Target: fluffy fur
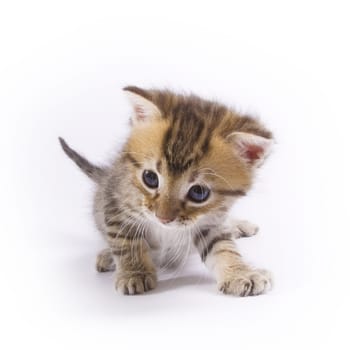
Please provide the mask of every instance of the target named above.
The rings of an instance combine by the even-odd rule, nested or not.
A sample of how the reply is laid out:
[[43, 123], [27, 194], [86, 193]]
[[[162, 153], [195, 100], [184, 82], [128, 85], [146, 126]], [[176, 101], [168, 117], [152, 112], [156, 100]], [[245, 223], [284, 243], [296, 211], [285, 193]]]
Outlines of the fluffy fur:
[[[234, 221], [228, 217], [228, 213], [235, 200], [247, 193], [251, 187], [255, 171], [264, 161], [272, 145], [272, 134], [257, 120], [248, 116], [241, 115], [219, 103], [205, 100], [193, 95], [180, 95], [169, 91], [147, 90], [128, 86], [125, 90], [133, 107], [131, 132], [122, 150], [113, 164], [104, 168], [95, 166], [69, 147], [64, 140], [60, 139], [64, 152], [97, 184], [94, 206], [94, 213], [96, 224], [108, 243], [108, 247], [97, 256], [97, 270], [101, 272], [116, 270], [115, 287], [125, 294], [138, 294], [155, 288], [157, 281], [157, 267], [178, 265], [192, 249], [196, 249], [204, 262], [214, 274], [220, 291], [238, 296], [257, 295], [266, 292], [271, 286], [271, 276], [265, 271], [252, 268], [243, 261], [235, 246], [234, 238], [256, 234], [257, 228], [249, 223]], [[194, 185], [201, 189], [204, 200], [194, 201], [189, 194]], [[144, 181], [145, 172], [152, 172], [153, 179], [157, 179], [156, 187], [152, 188]], [[210, 194], [204, 199], [204, 192]]]

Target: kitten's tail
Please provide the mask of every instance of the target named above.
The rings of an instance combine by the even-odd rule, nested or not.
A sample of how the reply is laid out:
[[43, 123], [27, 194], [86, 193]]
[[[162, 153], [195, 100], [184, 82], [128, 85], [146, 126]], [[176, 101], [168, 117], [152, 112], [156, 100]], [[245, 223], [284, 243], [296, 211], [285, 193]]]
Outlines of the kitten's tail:
[[67, 156], [76, 163], [81, 170], [90, 178], [96, 182], [99, 183], [104, 176], [106, 176], [106, 170], [100, 167], [96, 166], [92, 164], [86, 159], [80, 155], [75, 151], [71, 148], [69, 146], [65, 141], [63, 138], [59, 137], [59, 140], [62, 147]]

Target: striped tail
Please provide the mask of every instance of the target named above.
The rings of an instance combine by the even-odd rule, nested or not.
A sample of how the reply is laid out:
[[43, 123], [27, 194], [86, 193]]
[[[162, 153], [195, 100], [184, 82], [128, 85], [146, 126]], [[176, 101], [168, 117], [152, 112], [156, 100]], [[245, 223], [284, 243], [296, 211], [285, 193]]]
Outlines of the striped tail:
[[59, 137], [59, 140], [62, 147], [67, 156], [76, 163], [79, 168], [90, 178], [97, 183], [99, 183], [104, 176], [106, 176], [106, 169], [96, 166], [91, 163], [86, 159], [77, 153], [77, 152], [70, 148], [63, 138]]

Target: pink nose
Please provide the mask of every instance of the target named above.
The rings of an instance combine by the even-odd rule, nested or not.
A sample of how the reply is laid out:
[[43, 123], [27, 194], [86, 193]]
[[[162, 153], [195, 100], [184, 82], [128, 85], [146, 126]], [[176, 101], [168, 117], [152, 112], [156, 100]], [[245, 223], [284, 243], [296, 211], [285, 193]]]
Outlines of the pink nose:
[[166, 224], [171, 222], [174, 221], [174, 218], [164, 218], [157, 216], [157, 217], [161, 223]]

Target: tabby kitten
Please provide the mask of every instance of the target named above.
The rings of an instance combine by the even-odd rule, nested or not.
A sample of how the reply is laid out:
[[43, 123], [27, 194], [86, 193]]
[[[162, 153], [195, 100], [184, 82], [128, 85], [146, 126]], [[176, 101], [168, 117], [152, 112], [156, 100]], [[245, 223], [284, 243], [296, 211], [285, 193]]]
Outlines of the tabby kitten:
[[246, 222], [230, 220], [228, 213], [233, 203], [250, 189], [256, 168], [262, 164], [272, 145], [272, 134], [253, 118], [239, 114], [221, 104], [205, 100], [193, 95], [182, 95], [160, 90], [145, 90], [132, 86], [123, 88], [130, 99], [133, 109], [131, 133], [116, 160], [109, 167], [97, 167], [69, 147], [64, 140], [59, 138], [64, 151], [97, 185], [94, 203], [94, 214], [97, 226], [109, 245], [97, 256], [97, 271], [102, 272], [116, 270], [115, 286], [121, 293], [133, 295], [154, 289], [157, 283], [157, 267], [178, 265], [193, 247], [197, 250], [202, 260], [213, 273], [221, 292], [238, 296], [258, 295], [268, 290], [272, 284], [269, 272], [248, 266], [237, 251], [234, 238], [256, 234], [257, 228]]

